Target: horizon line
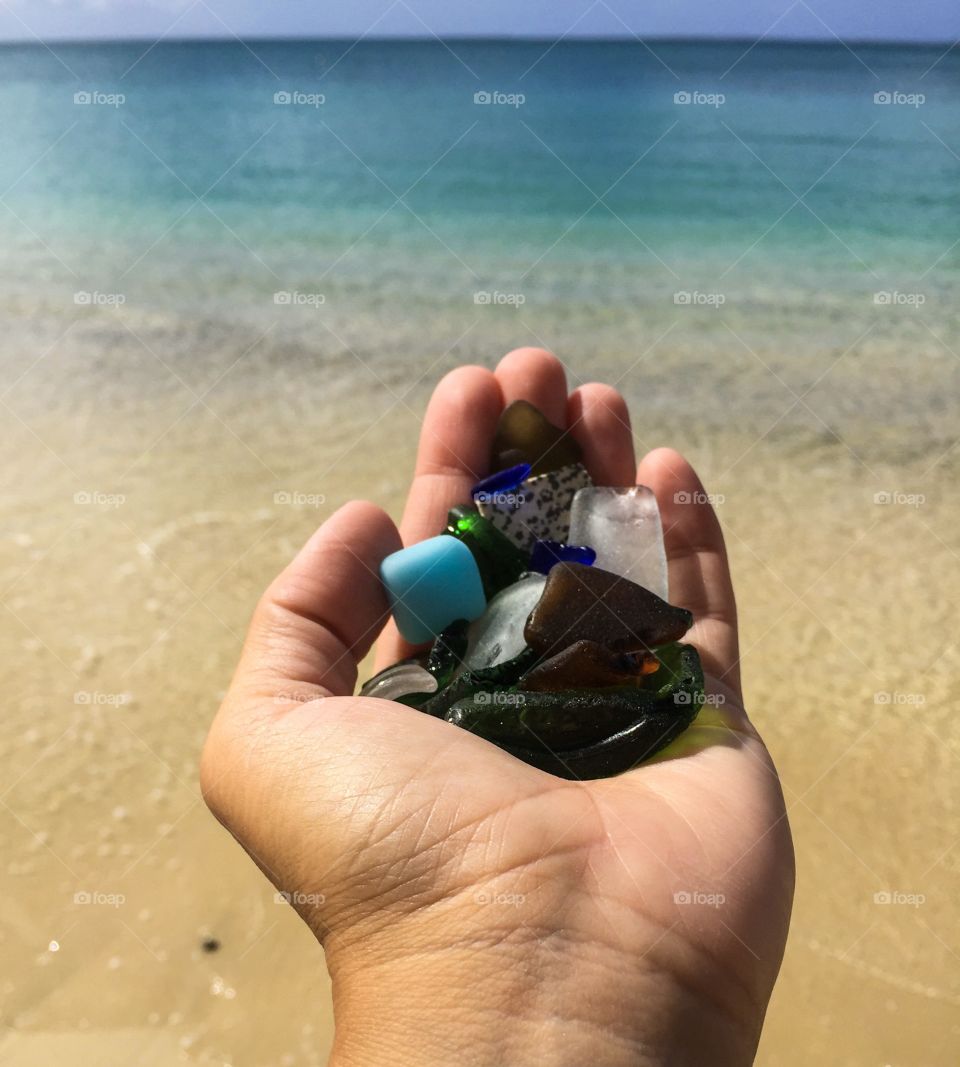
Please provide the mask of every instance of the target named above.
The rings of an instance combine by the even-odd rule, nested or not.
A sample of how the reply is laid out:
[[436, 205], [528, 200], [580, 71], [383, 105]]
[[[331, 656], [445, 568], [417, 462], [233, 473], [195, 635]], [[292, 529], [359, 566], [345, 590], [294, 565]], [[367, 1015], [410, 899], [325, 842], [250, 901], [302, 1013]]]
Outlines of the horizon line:
[[625, 44], [650, 42], [683, 44], [690, 43], [742, 44], [749, 43], [757, 47], [780, 44], [841, 47], [899, 46], [904, 47], [955, 47], [960, 45], [960, 39], [919, 39], [884, 37], [868, 38], [849, 38], [829, 37], [671, 34], [631, 35], [569, 35], [559, 38], [550, 35], [500, 34], [469, 34], [459, 33], [446, 36], [409, 34], [395, 34], [387, 36], [338, 34], [326, 36], [321, 34], [289, 35], [208, 35], [162, 36], [144, 35], [124, 37], [41, 37], [0, 39], [0, 46], [18, 46], [134, 44], [154, 43], [156, 47], [165, 44], [234, 43], [256, 42], [271, 43], [343, 42], [359, 44], [365, 42], [382, 44], [389, 43], [532, 43], [536, 44], [593, 43]]

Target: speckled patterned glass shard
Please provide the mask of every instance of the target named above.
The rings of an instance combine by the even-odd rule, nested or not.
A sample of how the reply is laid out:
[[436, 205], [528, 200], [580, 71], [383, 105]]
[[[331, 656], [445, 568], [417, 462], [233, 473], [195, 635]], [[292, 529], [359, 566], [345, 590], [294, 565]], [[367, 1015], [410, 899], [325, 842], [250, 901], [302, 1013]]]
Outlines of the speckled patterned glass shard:
[[567, 542], [571, 504], [577, 491], [592, 484], [588, 474], [582, 464], [575, 464], [549, 473], [529, 478], [516, 491], [491, 495], [490, 499], [477, 501], [478, 510], [519, 547], [529, 553], [537, 541], [544, 540]]

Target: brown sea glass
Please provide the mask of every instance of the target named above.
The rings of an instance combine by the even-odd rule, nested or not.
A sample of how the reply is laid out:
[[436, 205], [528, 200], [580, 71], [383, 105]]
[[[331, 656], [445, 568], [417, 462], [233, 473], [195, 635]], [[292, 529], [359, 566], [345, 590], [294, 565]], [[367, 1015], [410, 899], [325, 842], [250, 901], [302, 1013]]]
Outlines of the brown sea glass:
[[543, 656], [553, 656], [580, 640], [592, 641], [613, 651], [634, 652], [650, 649], [682, 637], [693, 623], [690, 611], [669, 604], [651, 592], [621, 576], [590, 566], [574, 563], [562, 563], [553, 567], [548, 576], [542, 596], [527, 619], [524, 631], [525, 642]]
[[569, 433], [552, 425], [538, 408], [524, 400], [517, 400], [508, 405], [502, 413], [496, 428], [492, 445], [490, 469], [495, 472], [520, 463], [530, 463], [532, 475], [544, 474], [579, 462], [582, 455], [580, 447]]
[[639, 685], [645, 676], [658, 670], [660, 665], [655, 655], [647, 651], [632, 653], [615, 652], [589, 640], [580, 640], [553, 656], [541, 662], [518, 681], [518, 689], [530, 692], [555, 692], [574, 689], [596, 689], [614, 686]]

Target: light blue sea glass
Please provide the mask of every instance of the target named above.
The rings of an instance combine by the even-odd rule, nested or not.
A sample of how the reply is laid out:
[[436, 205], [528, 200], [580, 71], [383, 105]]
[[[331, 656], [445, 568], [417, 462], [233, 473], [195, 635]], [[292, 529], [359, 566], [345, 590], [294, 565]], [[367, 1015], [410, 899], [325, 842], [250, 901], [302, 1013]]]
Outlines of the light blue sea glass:
[[397, 626], [402, 636], [412, 643], [418, 644], [432, 639], [456, 619], [474, 620], [484, 613], [486, 603], [480, 573], [472, 553], [464, 543], [453, 537], [441, 535], [423, 541], [392, 554], [382, 561], [380, 572]]

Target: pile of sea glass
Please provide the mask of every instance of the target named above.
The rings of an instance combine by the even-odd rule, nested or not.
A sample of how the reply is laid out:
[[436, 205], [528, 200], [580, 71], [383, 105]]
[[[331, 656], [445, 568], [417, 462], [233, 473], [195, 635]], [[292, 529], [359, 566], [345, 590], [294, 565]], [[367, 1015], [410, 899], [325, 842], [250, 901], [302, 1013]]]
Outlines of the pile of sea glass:
[[667, 571], [660, 517], [654, 493], [644, 487], [594, 487], [575, 441], [526, 401], [515, 401], [503, 411], [493, 442], [489, 476], [474, 487], [472, 503], [453, 507], [444, 533], [386, 557], [380, 571], [400, 634], [414, 645], [432, 643], [428, 651], [383, 670], [364, 685], [360, 695], [395, 700], [474, 732], [530, 764], [565, 778], [596, 778], [621, 773], [660, 750], [690, 726], [703, 700], [703, 677], [696, 649], [679, 641], [692, 624], [691, 612], [667, 603]]

